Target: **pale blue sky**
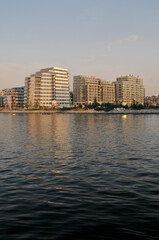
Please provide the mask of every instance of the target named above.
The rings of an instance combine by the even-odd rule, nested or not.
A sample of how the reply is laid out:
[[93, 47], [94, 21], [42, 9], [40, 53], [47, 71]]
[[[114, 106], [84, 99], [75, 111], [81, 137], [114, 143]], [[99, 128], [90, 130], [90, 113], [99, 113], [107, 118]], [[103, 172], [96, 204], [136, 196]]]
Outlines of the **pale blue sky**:
[[130, 74], [138, 75], [144, 79], [144, 83], [146, 90], [146, 95], [159, 94], [159, 0], [0, 0], [0, 89], [24, 85], [24, 81], [25, 77], [37, 71], [41, 68], [55, 66], [63, 67], [69, 69], [71, 82], [74, 75], [84, 74], [100, 77], [106, 80], [115, 81], [118, 76]]

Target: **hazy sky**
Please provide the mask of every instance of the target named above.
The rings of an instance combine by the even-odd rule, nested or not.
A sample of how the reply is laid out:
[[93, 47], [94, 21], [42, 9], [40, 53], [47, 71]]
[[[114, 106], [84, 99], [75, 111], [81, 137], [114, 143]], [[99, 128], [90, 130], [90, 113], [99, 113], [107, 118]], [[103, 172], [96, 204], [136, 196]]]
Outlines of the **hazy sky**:
[[144, 83], [146, 90], [146, 95], [159, 94], [159, 0], [0, 0], [0, 89], [10, 87], [23, 86], [25, 77], [37, 71], [41, 68], [54, 66], [67, 68], [69, 69], [71, 82], [74, 75], [84, 74], [96, 76], [106, 80], [115, 81], [117, 76], [132, 74], [136, 76], [138, 75], [144, 79]]

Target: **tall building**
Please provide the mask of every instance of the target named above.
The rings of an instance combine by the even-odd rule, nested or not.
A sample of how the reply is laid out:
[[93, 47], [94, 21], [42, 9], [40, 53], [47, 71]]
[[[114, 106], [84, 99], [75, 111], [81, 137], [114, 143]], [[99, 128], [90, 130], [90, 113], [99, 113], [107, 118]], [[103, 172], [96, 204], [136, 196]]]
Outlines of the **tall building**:
[[112, 83], [111, 83], [108, 81], [101, 80], [100, 82], [101, 88], [100, 86], [101, 92], [101, 101], [99, 102], [104, 103], [113, 103], [114, 105], [115, 101], [115, 85]]
[[144, 104], [145, 93], [145, 89], [143, 85], [143, 79], [142, 79], [138, 77], [134, 77], [133, 75], [128, 75], [130, 76], [122, 76], [116, 79], [115, 86], [116, 97], [116, 101], [117, 103], [121, 103], [124, 105], [131, 105], [135, 102], [140, 104]]
[[74, 76], [73, 81], [73, 100], [75, 104], [91, 104], [94, 102], [95, 98], [97, 102], [101, 104], [104, 103], [114, 103], [115, 101], [115, 89], [114, 84], [113, 84], [108, 81], [99, 79], [94, 76], [90, 76], [78, 75], [79, 76]]
[[41, 69], [40, 71], [35, 73], [31, 75], [25, 79], [25, 85], [24, 102], [25, 106], [32, 107], [46, 107], [50, 108], [56, 105], [63, 106], [69, 106], [70, 98], [70, 87], [68, 70], [61, 68], [53, 67], [51, 68]]

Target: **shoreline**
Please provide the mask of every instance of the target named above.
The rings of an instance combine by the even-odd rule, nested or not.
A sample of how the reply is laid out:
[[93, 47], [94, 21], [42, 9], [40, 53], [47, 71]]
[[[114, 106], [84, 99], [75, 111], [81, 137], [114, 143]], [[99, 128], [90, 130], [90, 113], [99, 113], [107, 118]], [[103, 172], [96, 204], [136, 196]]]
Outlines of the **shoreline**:
[[120, 114], [128, 115], [126, 114], [159, 114], [159, 109], [144, 109], [140, 110], [112, 110], [108, 112], [103, 111], [87, 110], [75, 110], [77, 111], [69, 110], [64, 111], [56, 110], [22, 110], [1, 110], [0, 113], [11, 114], [41, 114], [45, 115], [60, 114], [105, 114], [109, 115]]

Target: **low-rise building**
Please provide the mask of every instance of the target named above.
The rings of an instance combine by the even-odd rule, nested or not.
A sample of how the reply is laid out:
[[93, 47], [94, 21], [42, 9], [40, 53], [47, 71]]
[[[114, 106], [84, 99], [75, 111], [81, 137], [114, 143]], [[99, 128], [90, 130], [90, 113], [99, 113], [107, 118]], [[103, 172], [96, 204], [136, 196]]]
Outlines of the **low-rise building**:
[[147, 105], [154, 106], [159, 106], [159, 95], [152, 95], [154, 96], [149, 96], [145, 97], [145, 102]]
[[3, 103], [5, 107], [10, 109], [18, 107], [23, 107], [24, 105], [24, 87], [14, 87], [16, 88], [11, 88], [3, 89], [1, 93], [2, 94], [3, 102]]
[[3, 99], [3, 103], [6, 109], [7, 108], [11, 109], [16, 106], [16, 96], [14, 92], [11, 88], [7, 88], [2, 90]]

